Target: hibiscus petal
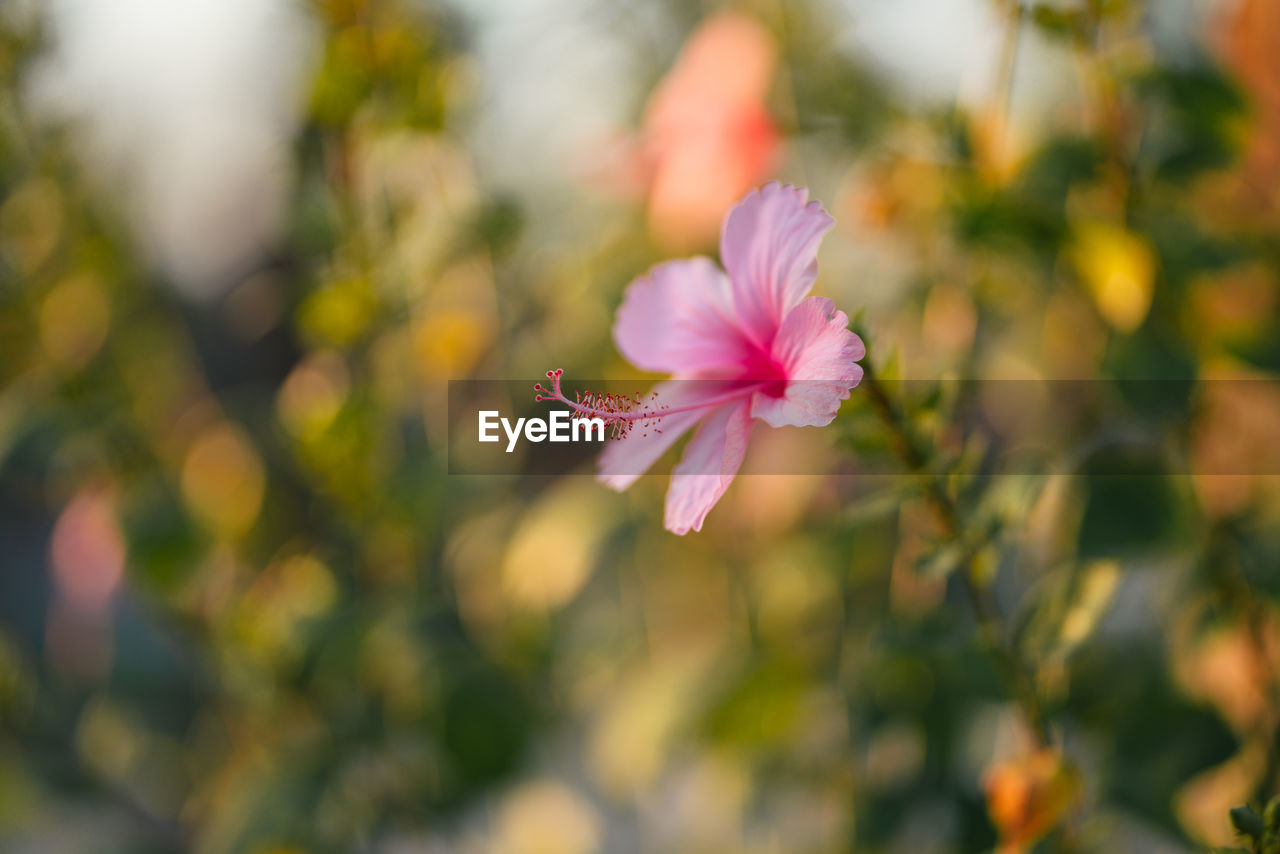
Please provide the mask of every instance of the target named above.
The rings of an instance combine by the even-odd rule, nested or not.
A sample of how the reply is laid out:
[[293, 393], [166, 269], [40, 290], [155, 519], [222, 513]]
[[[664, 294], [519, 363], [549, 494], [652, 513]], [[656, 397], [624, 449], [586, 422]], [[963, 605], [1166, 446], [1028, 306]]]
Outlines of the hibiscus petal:
[[708, 512], [718, 501], [732, 481], [744, 458], [751, 426], [748, 401], [722, 406], [704, 420], [686, 447], [681, 461], [673, 471], [665, 505], [665, 528], [681, 536], [690, 530], [699, 531]]
[[727, 276], [708, 258], [698, 257], [658, 264], [648, 274], [633, 281], [628, 288], [614, 326], [614, 339], [619, 350], [635, 367], [653, 372], [682, 374], [726, 368], [741, 362], [747, 345], [732, 305], [732, 291]]
[[861, 379], [864, 371], [855, 361], [865, 356], [865, 346], [859, 337], [848, 329], [848, 316], [842, 311], [836, 311], [832, 300], [820, 297], [811, 297], [804, 300], [787, 314], [774, 341], [772, 353], [775, 362], [785, 369], [788, 381], [783, 397], [755, 394], [750, 414], [773, 426], [824, 426], [833, 420], [841, 402], [850, 396], [849, 392]]
[[[597, 461], [599, 481], [618, 491], [625, 490], [643, 474], [685, 433], [700, 419], [710, 412], [711, 408], [693, 409], [666, 415], [657, 420], [637, 423], [625, 437], [607, 442]], [[676, 407], [690, 406], [723, 394], [723, 384], [697, 381], [666, 381], [655, 386], [651, 396], [645, 398], [647, 405], [656, 409], [661, 406]]]
[[816, 254], [821, 237], [835, 223], [817, 201], [807, 203], [807, 190], [774, 182], [749, 194], [731, 210], [725, 220], [721, 236], [721, 257], [732, 284], [733, 299], [740, 323], [757, 346], [767, 347], [786, 314], [809, 292], [817, 275]]

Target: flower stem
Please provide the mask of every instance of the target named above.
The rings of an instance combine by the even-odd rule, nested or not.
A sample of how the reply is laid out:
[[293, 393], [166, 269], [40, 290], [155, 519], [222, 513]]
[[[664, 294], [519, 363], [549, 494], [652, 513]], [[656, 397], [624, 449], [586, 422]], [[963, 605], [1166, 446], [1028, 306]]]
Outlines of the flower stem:
[[864, 372], [861, 384], [892, 438], [898, 455], [921, 484], [925, 498], [934, 511], [946, 537], [963, 549], [958, 573], [960, 583], [975, 618], [980, 636], [999, 667], [1010, 695], [1020, 708], [1038, 748], [1046, 748], [1052, 743], [1049, 728], [1031, 679], [1014, 651], [1003, 640], [1004, 620], [997, 601], [990, 591], [975, 579], [976, 550], [965, 541], [960, 515], [941, 478], [929, 470], [928, 458], [903, 414], [872, 367], [870, 357], [861, 362]]

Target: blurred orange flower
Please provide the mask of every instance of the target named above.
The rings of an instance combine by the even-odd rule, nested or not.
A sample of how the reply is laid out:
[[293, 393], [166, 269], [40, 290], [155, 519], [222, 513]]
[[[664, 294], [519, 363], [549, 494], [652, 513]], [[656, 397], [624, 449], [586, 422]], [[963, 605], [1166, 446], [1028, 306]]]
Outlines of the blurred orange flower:
[[1233, 69], [1254, 103], [1255, 119], [1250, 133], [1246, 157], [1246, 187], [1268, 205], [1275, 202], [1280, 181], [1280, 65], [1275, 61], [1280, 49], [1280, 5], [1271, 0], [1243, 0], [1227, 25], [1220, 49], [1228, 66]]
[[648, 222], [653, 238], [667, 249], [688, 251], [712, 241], [729, 206], [773, 173], [779, 150], [779, 130], [764, 105], [778, 60], [774, 38], [757, 20], [738, 13], [724, 12], [707, 19], [690, 36], [672, 69], [655, 89], [646, 108], [639, 155], [649, 194]]
[[1081, 781], [1078, 773], [1056, 749], [1048, 748], [993, 766], [988, 772], [984, 781], [988, 810], [1000, 838], [999, 854], [1017, 854], [1026, 850], [1051, 830], [1077, 800], [1081, 792]]

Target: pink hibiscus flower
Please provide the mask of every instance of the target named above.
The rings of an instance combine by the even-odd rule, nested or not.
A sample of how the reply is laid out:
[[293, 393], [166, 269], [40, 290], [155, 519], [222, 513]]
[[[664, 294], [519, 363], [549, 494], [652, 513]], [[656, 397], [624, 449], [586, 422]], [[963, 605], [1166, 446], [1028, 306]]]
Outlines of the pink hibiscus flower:
[[573, 408], [577, 417], [606, 419], [617, 437], [599, 457], [599, 479], [616, 490], [626, 489], [686, 432], [698, 425], [672, 475], [665, 508], [665, 527], [677, 534], [700, 529], [707, 514], [725, 492], [743, 461], [754, 419], [772, 426], [826, 426], [862, 376], [863, 341], [848, 329], [848, 317], [827, 298], [807, 296], [817, 275], [816, 254], [821, 238], [834, 222], [817, 201], [808, 203], [806, 189], [772, 183], [749, 194], [728, 212], [721, 231], [722, 270], [704, 256], [662, 263], [629, 286], [613, 330], [618, 349], [637, 369], [672, 374], [645, 399], [589, 394], [570, 401], [561, 390], [561, 371], [548, 372], [553, 387], [536, 386], [540, 399], [555, 399]]

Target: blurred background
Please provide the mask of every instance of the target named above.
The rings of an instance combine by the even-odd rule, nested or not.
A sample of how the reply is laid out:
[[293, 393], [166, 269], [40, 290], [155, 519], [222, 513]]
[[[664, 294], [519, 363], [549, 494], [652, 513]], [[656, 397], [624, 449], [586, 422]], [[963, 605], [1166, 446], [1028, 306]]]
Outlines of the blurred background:
[[[601, 852], [1192, 852], [1235, 843], [1228, 809], [1275, 793], [1280, 660], [1280, 442], [1280, 7], [1269, 0], [316, 0], [7, 0], [0, 8], [0, 841], [4, 852], [316, 852], [566, 854]], [[609, 330], [625, 284], [663, 258], [714, 252], [722, 214], [749, 189], [773, 178], [805, 185], [838, 221], [822, 246], [817, 289], [855, 317], [889, 389], [897, 424], [859, 388], [826, 430], [757, 432], [745, 468], [778, 473], [789, 458], [830, 476], [739, 476], [701, 533], [678, 539], [661, 529], [663, 476], [614, 495], [582, 472], [555, 477], [449, 476], [446, 461], [448, 379], [534, 379], [551, 367], [582, 378], [640, 379], [614, 350]], [[1063, 420], [1075, 436], [1006, 470], [982, 462], [1003, 433], [1048, 430]], [[1055, 404], [1043, 425], [1006, 394], [954, 418], [973, 379], [1016, 381]], [[920, 447], [922, 477], [860, 476], [902, 449], [904, 435]], [[1091, 383], [1094, 393], [1056, 404], [1062, 379]], [[1104, 396], [1124, 418], [1099, 420], [1090, 407]]]

